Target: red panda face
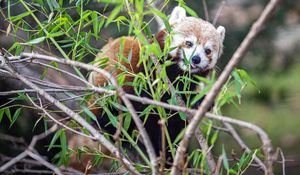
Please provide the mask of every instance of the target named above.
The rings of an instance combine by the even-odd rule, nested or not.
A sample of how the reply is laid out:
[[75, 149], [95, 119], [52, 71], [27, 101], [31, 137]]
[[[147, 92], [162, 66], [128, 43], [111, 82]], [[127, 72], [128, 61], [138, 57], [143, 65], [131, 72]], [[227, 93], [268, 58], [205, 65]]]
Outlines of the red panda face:
[[175, 58], [179, 67], [184, 71], [188, 71], [191, 73], [197, 73], [206, 71], [212, 69], [215, 65], [218, 59], [222, 53], [223, 47], [223, 43], [225, 32], [225, 28], [221, 26], [216, 29], [213, 25], [199, 18], [190, 17], [186, 17], [184, 9], [180, 7], [176, 7], [173, 11], [170, 18], [169, 22], [172, 26], [173, 32], [171, 44], [170, 48], [177, 48], [168, 53], [171, 57]]

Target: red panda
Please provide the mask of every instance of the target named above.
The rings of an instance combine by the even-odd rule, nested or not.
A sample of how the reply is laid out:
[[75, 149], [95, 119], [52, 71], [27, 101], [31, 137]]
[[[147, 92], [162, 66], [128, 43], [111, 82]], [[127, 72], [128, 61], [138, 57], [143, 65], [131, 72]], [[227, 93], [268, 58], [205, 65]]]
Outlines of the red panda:
[[[195, 75], [206, 76], [215, 65], [223, 50], [223, 42], [225, 34], [225, 28], [220, 25], [217, 29], [210, 23], [199, 18], [191, 17], [186, 17], [186, 11], [180, 7], [175, 7], [171, 14], [169, 20], [173, 33], [171, 36], [170, 48], [175, 48], [168, 53], [168, 59], [176, 64], [166, 67], [166, 72], [169, 79], [174, 83], [173, 85], [181, 91], [184, 85], [181, 81], [175, 80], [179, 77], [187, 73], [190, 74], [192, 79], [196, 80]], [[134, 78], [131, 74], [136, 74], [144, 71], [143, 65], [138, 65], [139, 61], [141, 42], [136, 38], [128, 36], [115, 39], [116, 40], [111, 41], [102, 48], [102, 52], [97, 55], [95, 66], [99, 66], [98, 60], [105, 58], [109, 58], [107, 65], [104, 69], [112, 74], [116, 78], [120, 75], [126, 73], [123, 69], [116, 67], [117, 63], [125, 66], [128, 72], [126, 75], [124, 84], [132, 82]], [[145, 123], [145, 127], [148, 133], [157, 155], [161, 149], [161, 130], [158, 122], [161, 118], [155, 114], [150, 114], [150, 115]], [[171, 111], [167, 111], [174, 114], [174, 116], [167, 120], [166, 125], [170, 135], [171, 140], [174, 141], [176, 137], [182, 130], [185, 126], [185, 121], [180, 118], [178, 113]], [[92, 110], [96, 116], [99, 116], [99, 122], [101, 126], [112, 134], [116, 129], [112, 125], [108, 125], [109, 121], [108, 117], [102, 114], [101, 109], [97, 110]], [[103, 86], [108, 84], [107, 79], [102, 75], [95, 72], [92, 72], [89, 77], [89, 82], [97, 86]], [[154, 36], [163, 50], [165, 45], [165, 40], [170, 34], [164, 29], [163, 29]], [[136, 111], [142, 111], [148, 106], [137, 102], [132, 102]], [[172, 94], [165, 93], [160, 100], [167, 103], [170, 99]], [[134, 90], [132, 86], [125, 85], [123, 88], [128, 93], [134, 93]], [[188, 91], [196, 91], [196, 90], [199, 83], [191, 83]], [[126, 58], [130, 55], [130, 62], [121, 59], [119, 55], [117, 55], [122, 52], [122, 56]], [[140, 96], [144, 97], [153, 98], [147, 93], [141, 92]], [[123, 50], [119, 51], [122, 44]], [[118, 112], [113, 115], [118, 115]]]

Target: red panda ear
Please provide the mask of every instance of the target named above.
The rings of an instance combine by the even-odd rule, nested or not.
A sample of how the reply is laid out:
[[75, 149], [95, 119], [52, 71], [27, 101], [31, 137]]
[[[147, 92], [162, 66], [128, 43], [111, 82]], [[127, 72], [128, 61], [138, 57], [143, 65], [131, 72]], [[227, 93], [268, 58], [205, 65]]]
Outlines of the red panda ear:
[[225, 28], [223, 26], [219, 26], [217, 29], [217, 33], [219, 33], [221, 40], [221, 42], [223, 42], [225, 35]]
[[182, 19], [186, 17], [186, 13], [185, 9], [179, 6], [178, 6], [174, 8], [169, 19], [169, 24], [172, 25], [176, 24], [177, 23], [181, 22]]

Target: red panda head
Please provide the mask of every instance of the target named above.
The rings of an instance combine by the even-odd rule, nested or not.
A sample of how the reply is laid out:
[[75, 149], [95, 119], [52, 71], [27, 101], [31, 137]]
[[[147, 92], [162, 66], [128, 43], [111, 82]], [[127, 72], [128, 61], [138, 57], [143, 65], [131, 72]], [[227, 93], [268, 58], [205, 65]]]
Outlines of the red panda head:
[[195, 73], [204, 72], [213, 68], [215, 65], [223, 50], [223, 42], [225, 35], [225, 29], [222, 25], [216, 28], [210, 23], [199, 18], [191, 17], [186, 17], [186, 12], [183, 8], [178, 6], [174, 8], [169, 19], [169, 22], [172, 28], [173, 34], [171, 34], [171, 43], [170, 48], [176, 48], [169, 53], [169, 54], [177, 63], [181, 70], [185, 71], [189, 71], [191, 73]]

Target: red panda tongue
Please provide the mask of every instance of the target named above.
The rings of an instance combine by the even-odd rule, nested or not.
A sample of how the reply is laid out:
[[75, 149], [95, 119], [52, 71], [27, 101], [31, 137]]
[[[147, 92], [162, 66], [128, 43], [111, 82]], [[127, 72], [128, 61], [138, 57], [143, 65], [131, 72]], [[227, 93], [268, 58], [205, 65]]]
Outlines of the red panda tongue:
[[194, 70], [196, 67], [196, 65], [192, 64], [191, 63], [191, 66]]

